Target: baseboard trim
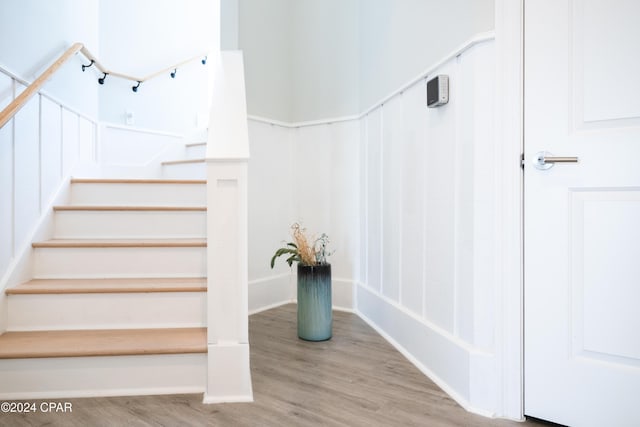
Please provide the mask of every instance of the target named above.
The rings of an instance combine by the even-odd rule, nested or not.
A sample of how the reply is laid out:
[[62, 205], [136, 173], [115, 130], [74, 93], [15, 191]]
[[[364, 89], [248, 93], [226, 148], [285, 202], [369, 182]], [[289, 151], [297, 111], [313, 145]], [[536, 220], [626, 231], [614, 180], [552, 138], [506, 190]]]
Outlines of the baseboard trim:
[[354, 312], [358, 316], [381, 336], [388, 342], [411, 363], [455, 401], [464, 409], [469, 412], [489, 418], [495, 418], [495, 414], [489, 411], [487, 411], [471, 406], [470, 403], [453, 389], [443, 380], [419, 361], [401, 345], [385, 332], [374, 322], [365, 315], [356, 309]]
[[215, 397], [207, 396], [205, 392], [202, 403], [205, 404], [231, 403], [249, 403], [254, 401], [253, 396], [237, 395], [232, 395], [220, 397]]
[[24, 400], [47, 399], [91, 398], [98, 397], [146, 396], [159, 395], [188, 394], [195, 394], [204, 393], [204, 386], [199, 386], [195, 387], [173, 387], [129, 389], [93, 390], [82, 390], [62, 391], [23, 393], [4, 393], [0, 395], [0, 400]]
[[[287, 304], [297, 304], [295, 284], [295, 276], [291, 273], [287, 273], [249, 281], [249, 315], [255, 314], [275, 308]], [[351, 313], [355, 313], [354, 294], [356, 285], [356, 281], [342, 278], [333, 278], [333, 310]], [[259, 289], [262, 285], [269, 286], [267, 291]], [[272, 295], [276, 295], [275, 300], [268, 298]]]
[[249, 311], [249, 316], [256, 314], [276, 308], [285, 305], [292, 303], [296, 303], [295, 302], [294, 300], [286, 300], [269, 305], [265, 306]]
[[[356, 304], [355, 314], [357, 315], [379, 334], [426, 376], [431, 380], [463, 408], [469, 412], [489, 418], [496, 418], [495, 412], [489, 411], [473, 406], [466, 397], [462, 395], [452, 386], [422, 362], [403, 345], [398, 342], [373, 320], [363, 313], [359, 307], [360, 301], [358, 300]], [[358, 293], [364, 291], [377, 298], [380, 303], [385, 305], [393, 310], [400, 309], [394, 305], [389, 303], [386, 299], [361, 284], [358, 284]], [[469, 363], [473, 353], [481, 353], [476, 351], [471, 351], [467, 348], [461, 347], [455, 342], [449, 341], [452, 348], [457, 348], [458, 352], [469, 358]], [[434, 334], [439, 335], [437, 331], [433, 331], [430, 327], [423, 322], [419, 324]], [[409, 316], [412, 321], [418, 321], [419, 319]], [[446, 339], [447, 337], [440, 336], [440, 339]], [[402, 311], [402, 315], [407, 314]]]

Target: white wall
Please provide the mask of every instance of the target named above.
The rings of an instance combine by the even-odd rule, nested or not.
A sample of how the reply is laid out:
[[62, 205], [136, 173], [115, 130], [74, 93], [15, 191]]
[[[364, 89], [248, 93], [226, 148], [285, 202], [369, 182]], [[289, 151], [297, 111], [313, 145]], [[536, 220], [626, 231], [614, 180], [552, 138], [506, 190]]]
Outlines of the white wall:
[[426, 109], [425, 104], [425, 83], [420, 82], [367, 115], [363, 123], [361, 193], [368, 195], [362, 206], [362, 218], [365, 223], [361, 244], [367, 250], [357, 292], [357, 310], [395, 343], [421, 368], [468, 408], [489, 414], [498, 409], [498, 374], [496, 358], [494, 303], [496, 293], [493, 260], [496, 231], [494, 220], [496, 181], [490, 159], [495, 149], [493, 134], [493, 95], [495, 67], [493, 42], [486, 42], [472, 48], [437, 69], [436, 73], [450, 75], [450, 103], [437, 109]]
[[[497, 225], [493, 219], [498, 208], [496, 193], [498, 186], [492, 159], [497, 148], [494, 144], [494, 104], [495, 64], [494, 43], [490, 39], [473, 46], [432, 71], [450, 76], [451, 88], [449, 104], [436, 109], [426, 109], [425, 79], [404, 90], [359, 120], [294, 128], [288, 128], [253, 122], [251, 137], [253, 174], [250, 181], [256, 190], [250, 193], [251, 218], [250, 245], [255, 252], [250, 261], [264, 264], [251, 270], [252, 278], [268, 277], [267, 261], [285, 235], [291, 218], [302, 221], [309, 230], [329, 233], [336, 252], [332, 259], [334, 284], [334, 305], [353, 308], [401, 350], [414, 363], [468, 409], [487, 415], [500, 413], [499, 343], [495, 341], [498, 320], [495, 316], [498, 281], [495, 270]], [[276, 303], [286, 283], [264, 280], [263, 292], [273, 290], [267, 305]], [[260, 200], [259, 209], [252, 200]]]
[[359, 0], [359, 102], [360, 110], [364, 110], [418, 74], [477, 33], [492, 30], [494, 26], [494, 0]]
[[[219, 14], [219, 0], [191, 0], [180, 2], [168, 0], [109, 0], [100, 2], [99, 12], [100, 60], [109, 69], [133, 76], [144, 77], [193, 56], [214, 51], [219, 45], [219, 32], [216, 24]], [[168, 73], [142, 84], [136, 94], [131, 89], [135, 82], [107, 77], [105, 84], [99, 87], [100, 97], [100, 119], [105, 122], [125, 124], [125, 111], [134, 112], [135, 126], [152, 129], [179, 132], [197, 127], [197, 114], [207, 117], [209, 97], [208, 78], [213, 59], [204, 67], [198, 60], [178, 68], [176, 79], [172, 79]], [[205, 123], [199, 123], [199, 127], [205, 127]]]
[[270, 268], [270, 261], [277, 248], [281, 247], [283, 241], [288, 240], [290, 236], [288, 227], [296, 220], [293, 201], [294, 178], [293, 173], [293, 143], [290, 129], [249, 120], [249, 136], [251, 157], [249, 161], [248, 189], [249, 289], [249, 310], [252, 311], [293, 299], [293, 291], [290, 268], [280, 258], [273, 269]]
[[244, 51], [246, 67], [248, 112], [252, 115], [288, 122], [306, 121], [354, 114], [358, 113], [358, 7], [357, 0], [313, 0], [309, 1], [283, 0], [266, 1], [260, 0], [239, 0], [239, 48]]
[[291, 0], [290, 4], [292, 9], [291, 32], [292, 89], [291, 110], [289, 121], [298, 122], [353, 115], [358, 113], [358, 4], [357, 0], [326, 0], [304, 1]]
[[290, 121], [291, 116], [292, 74], [290, 47], [291, 39], [291, 0], [239, 0], [239, 27], [238, 44], [244, 55], [248, 114], [286, 121]]
[[[0, 64], [19, 76], [31, 81], [39, 75], [68, 48], [75, 42], [81, 42], [88, 46], [96, 55], [100, 55], [98, 37], [98, 0], [62, 0], [50, 1], [28, 0], [3, 0], [0, 6]], [[98, 105], [98, 90], [95, 75], [90, 72], [81, 72], [81, 65], [83, 58], [79, 55], [69, 61], [45, 86], [45, 90], [71, 107], [92, 117], [97, 117]]]
[[[245, 53], [247, 81], [248, 114], [286, 122], [304, 122], [358, 114], [418, 74], [475, 34], [493, 29], [494, 0], [346, 0], [279, 0], [266, 2], [262, 0], [237, 0], [239, 4], [238, 24], [239, 46]], [[232, 0], [228, 0], [228, 18], [234, 23]], [[227, 24], [227, 37], [233, 33], [233, 25]]]
[[353, 285], [357, 279], [359, 250], [359, 194], [358, 189], [359, 169], [358, 165], [359, 151], [359, 128], [357, 120], [326, 125], [305, 127], [291, 130], [294, 144], [294, 210], [297, 219], [314, 235], [327, 234], [330, 239], [330, 250], [336, 251], [329, 259], [332, 265], [333, 295], [334, 306], [352, 309], [353, 305], [352, 297]]
[[300, 222], [312, 234], [327, 233], [331, 240], [330, 249], [337, 251], [329, 258], [332, 265], [334, 305], [343, 308], [353, 308], [352, 290], [356, 279], [359, 240], [358, 217], [358, 167], [352, 163], [358, 158], [359, 129], [356, 121], [295, 129], [250, 121], [251, 157], [249, 171], [249, 264], [250, 311], [295, 299], [295, 277], [282, 258], [278, 259], [275, 268], [271, 271], [269, 264], [271, 257], [284, 241], [291, 241], [290, 224]]

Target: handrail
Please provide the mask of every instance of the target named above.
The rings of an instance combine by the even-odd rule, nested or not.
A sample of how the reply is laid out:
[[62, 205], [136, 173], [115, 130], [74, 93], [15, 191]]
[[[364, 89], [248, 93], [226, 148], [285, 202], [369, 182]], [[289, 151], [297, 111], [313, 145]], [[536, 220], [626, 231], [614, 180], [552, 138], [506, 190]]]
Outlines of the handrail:
[[75, 43], [68, 49], [49, 67], [18, 96], [0, 113], [0, 129], [28, 102], [30, 98], [38, 92], [42, 87], [52, 76], [56, 71], [74, 55], [84, 47], [81, 43]]
[[[86, 47], [82, 47], [81, 52], [85, 57], [91, 61], [91, 63], [84, 66], [83, 70], [93, 65], [105, 75], [99, 82], [103, 85], [105, 76], [110, 76], [117, 77], [135, 82], [139, 84], [154, 78], [170, 71], [174, 71], [181, 66], [197, 59], [201, 59], [203, 65], [206, 64], [207, 56], [203, 54], [191, 57], [180, 62], [144, 77], [138, 77], [112, 71], [107, 68], [97, 60], [97, 59]], [[171, 73], [171, 77], [175, 77], [175, 73]], [[135, 93], [137, 90], [133, 89]]]
[[68, 49], [50, 66], [4, 109], [0, 113], [0, 129], [13, 118], [18, 111], [27, 103], [32, 96], [39, 92], [42, 87], [58, 70], [63, 65], [74, 55], [79, 52], [92, 62], [90, 64], [82, 66], [83, 71], [87, 68], [95, 64], [96, 68], [102, 72], [104, 76], [98, 80], [100, 84], [104, 84], [104, 80], [107, 75], [121, 78], [136, 82], [137, 86], [131, 87], [135, 93], [142, 82], [147, 81], [172, 70], [171, 77], [175, 77], [177, 68], [194, 60], [202, 58], [202, 65], [206, 64], [207, 55], [198, 55], [182, 61], [145, 77], [141, 78], [111, 71], [102, 65], [92, 53], [81, 43], [77, 42]]

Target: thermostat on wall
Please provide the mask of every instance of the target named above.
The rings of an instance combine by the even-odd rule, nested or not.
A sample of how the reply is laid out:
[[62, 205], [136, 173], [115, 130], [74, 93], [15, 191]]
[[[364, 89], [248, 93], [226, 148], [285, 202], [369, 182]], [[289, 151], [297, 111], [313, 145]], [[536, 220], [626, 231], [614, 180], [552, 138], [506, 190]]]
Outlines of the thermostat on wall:
[[449, 99], [449, 79], [447, 75], [438, 75], [427, 82], [427, 107], [432, 108], [437, 107], [448, 103]]

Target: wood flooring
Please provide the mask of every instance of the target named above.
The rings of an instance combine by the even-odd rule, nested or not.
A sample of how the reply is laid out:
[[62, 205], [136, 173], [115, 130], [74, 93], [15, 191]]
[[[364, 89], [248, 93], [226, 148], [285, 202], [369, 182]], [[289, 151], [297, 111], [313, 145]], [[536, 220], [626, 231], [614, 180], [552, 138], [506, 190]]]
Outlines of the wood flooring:
[[[523, 423], [490, 419], [467, 413], [356, 315], [334, 311], [334, 335], [330, 341], [315, 343], [298, 340], [296, 333], [296, 305], [287, 305], [250, 316], [251, 367], [255, 403], [202, 405], [202, 395], [177, 395], [105, 398], [59, 399], [54, 401], [71, 402], [73, 412], [58, 413], [0, 414], [0, 426], [234, 426], [483, 426], [530, 427], [537, 424], [531, 421]], [[42, 401], [35, 401], [38, 408]]]

